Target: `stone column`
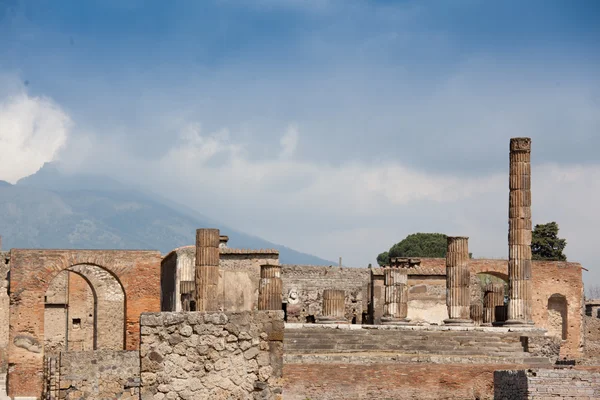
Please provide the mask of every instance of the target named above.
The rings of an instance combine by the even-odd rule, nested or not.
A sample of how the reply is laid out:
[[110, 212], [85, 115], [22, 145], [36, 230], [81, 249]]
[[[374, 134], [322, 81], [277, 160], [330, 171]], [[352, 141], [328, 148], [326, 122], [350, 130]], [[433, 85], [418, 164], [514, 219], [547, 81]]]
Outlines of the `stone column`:
[[345, 316], [345, 291], [343, 290], [326, 289], [323, 292], [322, 315], [317, 318], [317, 323], [328, 324], [336, 324], [347, 323]]
[[483, 324], [483, 306], [482, 304], [478, 302], [479, 303], [472, 303], [470, 306], [470, 318], [474, 323], [477, 327]]
[[196, 295], [196, 311], [219, 311], [217, 296], [217, 289], [219, 277], [219, 256], [220, 258], [219, 247], [220, 237], [218, 229], [198, 229], [196, 232], [196, 258], [195, 273]]
[[384, 309], [384, 314], [381, 319], [383, 325], [397, 325], [406, 324], [410, 321], [407, 317], [408, 289], [408, 274], [409, 260], [401, 258], [394, 258], [390, 262], [391, 266], [384, 269], [385, 298]]
[[531, 169], [530, 164], [531, 138], [511, 138], [510, 143], [509, 216], [509, 232], [508, 236], [509, 248], [509, 261], [508, 266], [509, 286], [508, 319], [505, 324], [518, 325], [532, 325], [531, 310], [532, 297], [531, 288], [531, 239], [532, 235], [531, 208]]
[[281, 266], [277, 265], [261, 265], [261, 277], [259, 287], [258, 310], [282, 310], [282, 289]]
[[491, 324], [496, 322], [496, 306], [504, 306], [504, 285], [496, 283], [496, 284], [490, 283], [485, 286], [484, 291], [484, 310], [483, 323], [487, 324]]
[[471, 325], [472, 321], [470, 318], [470, 273], [468, 263], [469, 258], [468, 245], [468, 237], [448, 237], [447, 240], [448, 247], [446, 259], [446, 300], [449, 317], [444, 323], [455, 325]]

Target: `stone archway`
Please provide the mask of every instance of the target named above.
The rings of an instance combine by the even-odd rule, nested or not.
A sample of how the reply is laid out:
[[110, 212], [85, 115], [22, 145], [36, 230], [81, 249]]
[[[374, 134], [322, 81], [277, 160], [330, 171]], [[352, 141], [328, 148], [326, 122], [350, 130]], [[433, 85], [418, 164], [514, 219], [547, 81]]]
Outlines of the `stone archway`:
[[90, 264], [78, 264], [60, 272], [51, 282], [44, 297], [45, 308], [44, 319], [44, 352], [49, 353], [55, 353], [61, 351], [109, 350], [120, 350], [124, 348], [125, 316], [125, 297], [123, 289], [118, 279], [101, 267]]
[[563, 340], [567, 340], [568, 330], [567, 312], [568, 308], [566, 297], [561, 294], [555, 293], [549, 297], [547, 307], [547, 326], [549, 334], [559, 337]]

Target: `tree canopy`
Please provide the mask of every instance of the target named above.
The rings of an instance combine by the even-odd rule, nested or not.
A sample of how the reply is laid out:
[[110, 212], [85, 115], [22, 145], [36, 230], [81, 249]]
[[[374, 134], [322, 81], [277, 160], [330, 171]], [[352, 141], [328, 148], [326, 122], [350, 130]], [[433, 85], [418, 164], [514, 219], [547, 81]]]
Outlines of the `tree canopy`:
[[532, 243], [531, 247], [532, 253], [532, 259], [539, 260], [566, 261], [566, 256], [562, 253], [567, 244], [566, 240], [558, 237], [559, 225], [555, 222], [551, 222], [544, 224], [536, 224], [532, 232]]
[[386, 252], [380, 253], [377, 257], [377, 261], [380, 266], [389, 265], [390, 258], [399, 257], [423, 257], [442, 258], [446, 257], [447, 249], [447, 235], [439, 233], [416, 233], [407, 236], [405, 239], [395, 244]]

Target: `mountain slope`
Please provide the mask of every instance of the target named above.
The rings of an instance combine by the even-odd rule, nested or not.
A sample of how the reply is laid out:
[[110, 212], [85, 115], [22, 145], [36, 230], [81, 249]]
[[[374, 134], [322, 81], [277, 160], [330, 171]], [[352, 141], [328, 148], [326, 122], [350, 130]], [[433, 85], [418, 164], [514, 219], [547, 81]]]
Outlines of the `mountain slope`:
[[132, 189], [109, 178], [89, 176], [64, 176], [52, 164], [48, 164], [35, 174], [21, 180], [14, 186], [0, 180], [0, 233], [3, 237], [4, 248], [62, 248], [117, 249], [157, 249], [164, 253], [180, 246], [193, 244], [196, 227], [217, 227], [230, 237], [230, 246], [240, 248], [275, 248], [279, 250], [281, 263], [328, 265], [332, 262], [254, 237], [227, 227], [186, 207], [181, 207], [157, 196]]

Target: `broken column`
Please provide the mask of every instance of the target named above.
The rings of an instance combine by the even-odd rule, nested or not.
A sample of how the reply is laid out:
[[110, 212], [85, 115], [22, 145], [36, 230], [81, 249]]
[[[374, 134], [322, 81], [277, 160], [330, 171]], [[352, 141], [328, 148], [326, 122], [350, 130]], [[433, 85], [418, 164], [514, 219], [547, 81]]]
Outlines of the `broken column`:
[[483, 324], [491, 324], [496, 322], [496, 306], [504, 306], [504, 285], [498, 283], [494, 284], [489, 282], [484, 288], [484, 307]]
[[281, 310], [283, 301], [282, 296], [281, 266], [277, 265], [261, 265], [261, 277], [259, 287], [258, 310]]
[[509, 260], [508, 265], [509, 289], [508, 314], [506, 324], [517, 325], [533, 325], [531, 314], [532, 295], [531, 290], [531, 239], [532, 235], [531, 208], [531, 169], [530, 164], [531, 138], [512, 138], [510, 142], [509, 211]]
[[384, 313], [381, 319], [382, 323], [386, 325], [405, 324], [410, 321], [407, 317], [408, 305], [408, 270], [410, 263], [408, 259], [402, 258], [391, 258], [389, 267], [384, 268], [385, 301], [384, 306]]
[[196, 258], [195, 273], [196, 295], [196, 311], [219, 311], [217, 297], [217, 289], [219, 277], [219, 249], [220, 237], [218, 229], [198, 229], [196, 232]]
[[483, 305], [479, 302], [475, 303], [470, 304], [470, 318], [476, 326], [479, 326], [483, 324]]
[[448, 310], [449, 318], [444, 321], [445, 324], [460, 325], [472, 325], [472, 321], [470, 318], [470, 273], [468, 263], [469, 258], [468, 245], [468, 237], [447, 237], [446, 276], [446, 301]]
[[326, 289], [323, 292], [322, 315], [317, 318], [317, 323], [330, 324], [348, 323], [345, 317], [345, 290]]

